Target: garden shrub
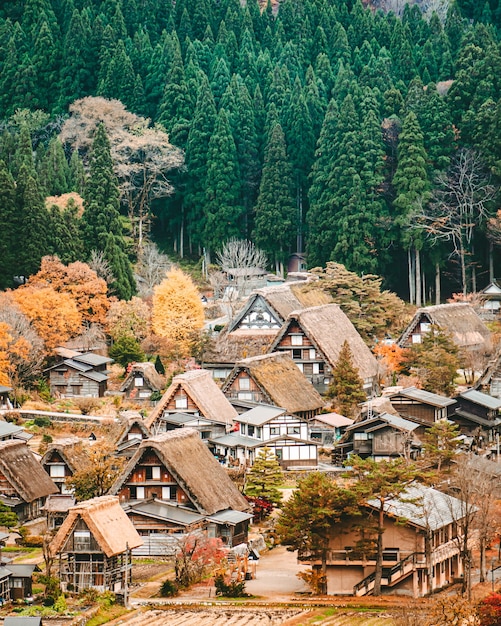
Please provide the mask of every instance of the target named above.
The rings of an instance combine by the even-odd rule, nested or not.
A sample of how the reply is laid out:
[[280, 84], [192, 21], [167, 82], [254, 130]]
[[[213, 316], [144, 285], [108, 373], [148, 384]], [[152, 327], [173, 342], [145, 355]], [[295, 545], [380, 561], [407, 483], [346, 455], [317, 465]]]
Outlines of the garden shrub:
[[174, 581], [167, 579], [162, 584], [160, 588], [160, 597], [170, 597], [178, 595], [179, 592], [177, 584]]

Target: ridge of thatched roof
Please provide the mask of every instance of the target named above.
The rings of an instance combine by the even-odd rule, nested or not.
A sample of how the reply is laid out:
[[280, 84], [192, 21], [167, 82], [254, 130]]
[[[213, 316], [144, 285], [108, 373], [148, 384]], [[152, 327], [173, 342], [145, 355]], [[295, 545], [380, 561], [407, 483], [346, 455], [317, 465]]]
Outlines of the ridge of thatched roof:
[[40, 498], [48, 496], [49, 494], [58, 493], [58, 488], [31, 451], [25, 442], [17, 440], [8, 440], [6, 441], [0, 441], [0, 471], [23, 500], [28, 503]]
[[126, 391], [132, 379], [139, 374], [140, 374], [154, 391], [160, 391], [165, 384], [164, 377], [159, 374], [155, 368], [154, 364], [150, 362], [133, 363], [130, 370], [120, 388], [121, 393], [122, 392]]
[[54, 555], [64, 551], [64, 546], [78, 520], [82, 519], [105, 555], [109, 558], [125, 552], [127, 550], [141, 546], [143, 542], [130, 520], [120, 505], [118, 497], [109, 495], [94, 498], [80, 503], [69, 509], [68, 515], [50, 545], [50, 551]]
[[455, 344], [459, 347], [480, 347], [489, 344], [491, 339], [491, 333], [476, 312], [472, 304], [460, 302], [424, 307], [417, 310], [413, 318], [398, 341], [398, 345], [403, 346], [414, 331], [423, 316], [427, 318], [431, 324], [450, 334]]
[[151, 430], [152, 426], [162, 414], [165, 407], [178, 390], [182, 389], [196, 405], [202, 415], [207, 419], [214, 422], [231, 425], [237, 413], [216, 383], [208, 370], [201, 369], [188, 371], [174, 377], [171, 384], [149, 417], [146, 421], [147, 428]]
[[495, 353], [488, 362], [485, 367], [478, 379], [475, 383], [473, 387], [475, 389], [485, 389], [489, 387], [493, 378], [501, 378], [501, 346], [498, 347]]
[[289, 316], [286, 323], [273, 342], [270, 350], [275, 350], [293, 322], [297, 323], [303, 330], [315, 347], [325, 358], [331, 367], [335, 366], [345, 339], [348, 343], [352, 354], [353, 365], [357, 368], [362, 379], [368, 379], [376, 377], [378, 372], [378, 362], [352, 323], [338, 304], [326, 304], [292, 312]]
[[230, 509], [246, 512], [249, 508], [249, 504], [238, 490], [225, 471], [211, 453], [201, 439], [197, 430], [190, 428], [182, 428], [158, 435], [142, 442], [136, 452], [109, 491], [114, 494], [118, 493], [135, 467], [140, 461], [146, 449], [150, 449], [154, 451], [199, 512], [211, 515], [219, 511]]
[[46, 452], [41, 459], [41, 464], [44, 465], [49, 462], [49, 460], [53, 452], [58, 452], [61, 457], [73, 473], [83, 469], [89, 464], [89, 459], [86, 448], [83, 444], [83, 440], [76, 437], [71, 437], [56, 441], [50, 444], [49, 445]]
[[271, 403], [278, 407], [282, 407], [287, 411], [292, 413], [314, 411], [324, 406], [324, 402], [319, 394], [310, 382], [302, 373], [294, 362], [289, 352], [283, 351], [247, 358], [236, 363], [234, 368], [223, 385], [223, 392], [229, 389], [234, 379], [242, 369], [247, 371], [268, 398]]

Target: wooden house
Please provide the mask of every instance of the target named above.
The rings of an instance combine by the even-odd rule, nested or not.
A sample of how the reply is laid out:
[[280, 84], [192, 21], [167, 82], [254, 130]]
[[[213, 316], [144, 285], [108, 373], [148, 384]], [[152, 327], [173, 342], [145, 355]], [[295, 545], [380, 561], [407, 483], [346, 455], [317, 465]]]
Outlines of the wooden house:
[[496, 281], [493, 281], [478, 293], [482, 301], [481, 310], [482, 318], [486, 313], [488, 318], [496, 317], [499, 313], [501, 308], [501, 288]]
[[124, 394], [126, 398], [140, 403], [150, 401], [152, 394], [161, 392], [165, 384], [164, 377], [157, 372], [153, 363], [148, 362], [131, 364], [126, 377], [120, 388], [120, 392]]
[[[461, 578], [463, 571], [459, 553], [459, 522], [464, 515], [464, 508], [460, 500], [431, 488], [418, 484], [412, 484], [400, 499], [388, 500], [384, 506], [383, 563], [382, 592], [420, 597]], [[353, 595], [360, 596], [370, 594], [374, 588], [375, 555], [357, 553], [355, 546], [360, 537], [357, 532], [350, 530], [340, 534], [334, 526], [327, 557], [327, 592], [331, 595]], [[300, 553], [298, 559], [312, 565], [314, 569], [320, 569], [320, 562], [310, 554]], [[366, 505], [367, 516], [377, 515], [378, 505], [375, 501]]]
[[453, 420], [454, 413], [457, 406], [456, 400], [448, 398], [444, 396], [425, 391], [414, 387], [409, 387], [391, 394], [388, 397], [393, 407], [401, 416], [426, 425], [431, 425], [441, 419], [447, 418]]
[[33, 593], [32, 579], [34, 571], [41, 572], [40, 568], [35, 564], [19, 564], [9, 563], [4, 566], [10, 573], [9, 584], [11, 601], [19, 601], [31, 597]]
[[117, 456], [130, 458], [137, 449], [142, 440], [149, 438], [150, 432], [142, 415], [136, 411], [124, 411], [120, 413], [120, 425], [118, 434], [115, 440], [115, 447]]
[[10, 422], [5, 422], [0, 419], [0, 441], [13, 440], [29, 441], [33, 436], [32, 434], [28, 432], [22, 427]]
[[132, 567], [130, 551], [142, 544], [142, 540], [120, 505], [119, 498], [112, 496], [102, 496], [79, 503], [69, 511], [68, 515], [50, 545], [51, 554], [58, 558], [61, 586], [64, 591], [80, 592], [85, 589], [94, 588], [100, 591], [122, 592], [130, 580]]
[[229, 430], [232, 428], [234, 419], [237, 413], [215, 382], [208, 370], [192, 370], [174, 377], [171, 384], [151, 414], [146, 421], [146, 427], [153, 433], [165, 432], [167, 428], [163, 418], [171, 414], [180, 412], [203, 418], [209, 421], [221, 424]]
[[219, 460], [226, 464], [235, 461], [243, 465], [252, 464], [261, 448], [268, 447], [274, 452], [281, 466], [285, 469], [292, 467], [316, 466], [318, 462], [318, 443], [311, 440], [309, 436], [309, 425], [308, 421], [295, 415], [290, 415], [285, 410], [278, 407], [267, 405], [259, 405], [246, 412], [240, 414], [236, 420], [234, 432], [219, 438], [211, 438], [210, 444]]
[[246, 303], [229, 322], [225, 330], [216, 336], [204, 354], [204, 367], [210, 370], [216, 380], [224, 381], [227, 377], [236, 363], [242, 359], [261, 355], [268, 352], [271, 344], [289, 314], [293, 311], [309, 306], [325, 304], [331, 301], [330, 296], [321, 290], [304, 290], [305, 281], [297, 281], [268, 287], [258, 290], [251, 294]]
[[77, 503], [73, 495], [69, 494], [58, 493], [49, 495], [47, 498], [43, 509], [46, 517], [47, 527], [48, 531], [53, 531], [59, 528], [64, 521], [69, 511]]
[[419, 308], [398, 341], [400, 347], [407, 348], [413, 345], [422, 343], [423, 336], [430, 332], [433, 326], [450, 335], [454, 342], [459, 348], [471, 351], [479, 350], [484, 351], [491, 349], [491, 334], [471, 304], [465, 303], [452, 303]]
[[0, 563], [0, 608], [6, 603], [10, 601], [10, 590], [9, 581], [11, 574], [4, 564]]
[[494, 441], [501, 427], [501, 399], [493, 397], [487, 394], [478, 391], [474, 389], [470, 389], [459, 394], [456, 398], [457, 405], [453, 419], [460, 427], [463, 434], [476, 437], [478, 446], [482, 447]]
[[82, 354], [75, 353], [71, 358], [65, 358], [54, 365], [44, 370], [48, 375], [51, 394], [57, 397], [103, 397], [107, 388], [107, 375], [106, 366], [113, 361], [109, 358], [89, 352]]
[[320, 392], [324, 392], [332, 381], [331, 372], [338, 360], [343, 343], [347, 341], [350, 347], [354, 365], [363, 381], [365, 390], [369, 396], [377, 389], [378, 364], [376, 359], [340, 306], [335, 303], [321, 306], [310, 307], [290, 314], [271, 346], [269, 351], [290, 351], [297, 366], [305, 376]]
[[18, 517], [20, 523], [35, 519], [41, 515], [43, 506], [48, 495], [58, 492], [58, 488], [31, 451], [25, 442], [14, 440], [0, 441], [0, 500], [12, 510]]
[[325, 447], [331, 447], [337, 443], [342, 437], [347, 427], [353, 424], [354, 420], [336, 413], [321, 413], [310, 420], [310, 438]]
[[299, 370], [292, 359], [290, 353], [285, 351], [243, 359], [237, 363], [222, 387], [222, 391], [228, 399], [244, 400], [258, 404], [270, 404], [278, 407], [282, 407], [289, 413], [308, 419], [319, 413], [324, 405], [324, 401], [312, 385]]
[[[239, 523], [233, 526], [224, 521], [217, 527], [217, 535], [232, 543], [236, 537], [237, 541], [246, 540], [249, 518], [249, 505], [221, 466], [208, 449], [195, 429], [183, 428], [158, 435], [142, 442], [137, 452], [131, 459], [111, 488], [110, 493], [119, 495], [121, 502], [158, 500], [173, 505], [180, 505], [202, 515], [214, 518], [216, 514], [240, 519]], [[138, 526], [138, 530], [149, 534], [150, 527]]]
[[382, 412], [369, 418], [359, 420], [346, 427], [343, 437], [335, 447], [336, 460], [341, 464], [352, 454], [365, 458], [369, 457], [378, 460], [387, 460], [400, 457], [411, 458], [417, 458], [421, 450], [421, 443], [419, 439], [419, 432], [425, 429], [420, 423]]
[[196, 415], [184, 413], [173, 413], [171, 414], [164, 414], [162, 421], [166, 432], [181, 428], [191, 428], [198, 431], [202, 440], [207, 441], [215, 437], [223, 436], [229, 431], [226, 423], [215, 422]]
[[60, 493], [65, 494], [70, 494], [73, 492], [66, 487], [66, 480], [76, 472], [83, 470], [88, 466], [89, 459], [85, 445], [82, 439], [75, 437], [58, 440], [50, 444], [46, 452], [41, 459], [42, 466], [57, 486]]

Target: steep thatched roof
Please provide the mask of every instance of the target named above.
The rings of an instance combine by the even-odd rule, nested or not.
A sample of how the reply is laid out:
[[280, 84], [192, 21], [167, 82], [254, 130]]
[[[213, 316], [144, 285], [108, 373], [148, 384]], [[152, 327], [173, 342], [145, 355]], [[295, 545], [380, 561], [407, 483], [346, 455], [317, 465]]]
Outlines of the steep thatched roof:
[[132, 549], [140, 546], [144, 543], [130, 520], [120, 505], [118, 496], [101, 496], [80, 503], [70, 509], [68, 515], [50, 545], [50, 551], [54, 555], [64, 551], [65, 544], [79, 519], [82, 519], [97, 542], [100, 548], [108, 558], [124, 553], [128, 549]]
[[214, 381], [210, 372], [206, 370], [193, 370], [174, 377], [171, 384], [149, 417], [146, 421], [147, 428], [151, 430], [152, 426], [161, 415], [171, 399], [181, 390], [195, 403], [201, 415], [211, 421], [230, 425], [238, 414]]
[[[332, 302], [331, 296], [325, 292], [319, 289], [315, 289], [305, 290], [305, 281], [299, 281], [294, 283], [285, 283], [270, 286], [259, 289], [252, 293], [244, 306], [230, 323], [228, 327], [229, 331], [231, 332], [238, 328], [240, 322], [253, 307], [257, 300], [263, 300], [279, 324], [283, 323], [291, 312], [305, 307], [316, 306]], [[263, 332], [259, 329], [258, 333]]]
[[199, 512], [211, 515], [219, 511], [230, 509], [241, 511], [246, 511], [250, 508], [248, 503], [238, 490], [227, 474], [202, 441], [198, 432], [190, 428], [181, 428], [159, 435], [142, 442], [138, 449], [112, 487], [110, 492], [114, 494], [118, 493], [135, 467], [140, 461], [145, 451], [150, 449], [154, 451]]
[[314, 411], [324, 406], [324, 401], [309, 381], [300, 371], [292, 359], [289, 352], [276, 352], [270, 354], [243, 359], [237, 363], [223, 386], [223, 392], [227, 391], [240, 371], [245, 370], [268, 398], [270, 403], [278, 407], [282, 407], [287, 411], [292, 413]]
[[484, 370], [476, 382], [473, 388], [481, 390], [483, 389], [488, 390], [493, 379], [495, 380], [501, 378], [501, 347], [498, 347], [495, 353], [488, 362]]
[[10, 484], [17, 492], [21, 499], [28, 503], [40, 498], [48, 496], [49, 494], [58, 493], [58, 488], [37, 460], [25, 442], [17, 440], [10, 440], [6, 441], [0, 441], [0, 471], [7, 479]]
[[147, 438], [150, 436], [150, 432], [145, 422], [145, 420], [139, 412], [135, 411], [125, 411], [120, 413], [120, 429], [115, 440], [115, 445], [119, 444], [125, 440], [129, 432], [134, 425], [137, 425], [142, 434], [143, 438]]
[[85, 469], [89, 462], [87, 451], [82, 440], [76, 437], [72, 437], [59, 440], [50, 444], [41, 460], [42, 467], [51, 461], [50, 460], [55, 452], [59, 454], [66, 464], [72, 473]]
[[469, 303], [452, 303], [420, 308], [398, 341], [399, 346], [407, 345], [410, 337], [423, 318], [443, 331], [449, 333], [457, 346], [463, 348], [490, 347], [491, 334], [474, 309]]
[[266, 353], [276, 334], [276, 330], [266, 331], [239, 330], [232, 332], [221, 332], [217, 338], [207, 347], [204, 353], [204, 362], [209, 363], [229, 364], [233, 365], [238, 361], [244, 358], [261, 355]]
[[151, 389], [155, 391], [160, 391], [163, 387], [165, 383], [163, 376], [160, 375], [155, 368], [154, 364], [150, 362], [144, 362], [142, 363], [134, 363], [120, 388], [121, 393], [122, 392], [126, 391], [129, 386], [136, 376], [141, 376]]
[[271, 350], [276, 349], [282, 339], [286, 335], [291, 324], [297, 323], [308, 337], [315, 347], [325, 358], [331, 367], [336, 365], [344, 340], [348, 342], [352, 353], [353, 363], [358, 370], [362, 379], [368, 379], [376, 377], [378, 372], [378, 362], [349, 319], [337, 304], [327, 304], [327, 305], [311, 307], [299, 311], [295, 311], [290, 314], [285, 325], [276, 338], [272, 345]]

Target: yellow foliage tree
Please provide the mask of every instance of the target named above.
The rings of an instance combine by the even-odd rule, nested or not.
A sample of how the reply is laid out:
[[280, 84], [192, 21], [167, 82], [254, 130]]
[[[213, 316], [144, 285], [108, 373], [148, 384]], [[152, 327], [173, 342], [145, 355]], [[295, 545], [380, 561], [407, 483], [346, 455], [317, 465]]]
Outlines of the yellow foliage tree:
[[131, 336], [140, 341], [144, 339], [148, 334], [150, 329], [150, 319], [151, 313], [148, 304], [136, 296], [133, 296], [130, 301], [119, 300], [112, 302], [107, 315], [107, 326], [108, 334], [115, 340], [125, 336]]
[[39, 288], [48, 286], [60, 293], [67, 293], [73, 298], [84, 322], [104, 324], [107, 312], [110, 304], [107, 295], [107, 285], [105, 280], [101, 278], [85, 263], [79, 261], [71, 263], [67, 266], [62, 263], [57, 256], [47, 256], [42, 258], [41, 267], [38, 273], [31, 276], [28, 281], [27, 285]]
[[82, 317], [73, 298], [68, 293], [58, 292], [49, 286], [38, 288], [27, 284], [12, 292], [12, 296], [21, 310], [31, 321], [35, 329], [43, 340], [47, 351], [50, 352], [73, 336], [78, 333], [82, 322]]
[[12, 329], [6, 322], [0, 322], [0, 385], [8, 386], [12, 384], [12, 378], [16, 369], [15, 364], [18, 359], [28, 359], [30, 353], [31, 345], [29, 341], [22, 337], [15, 338], [12, 333]]
[[199, 293], [191, 278], [179, 269], [173, 269], [166, 273], [166, 278], [158, 285], [154, 289], [152, 315], [152, 328], [154, 333], [161, 337], [175, 341], [178, 346], [180, 356], [189, 356], [194, 341], [198, 336], [204, 324], [204, 313]]

